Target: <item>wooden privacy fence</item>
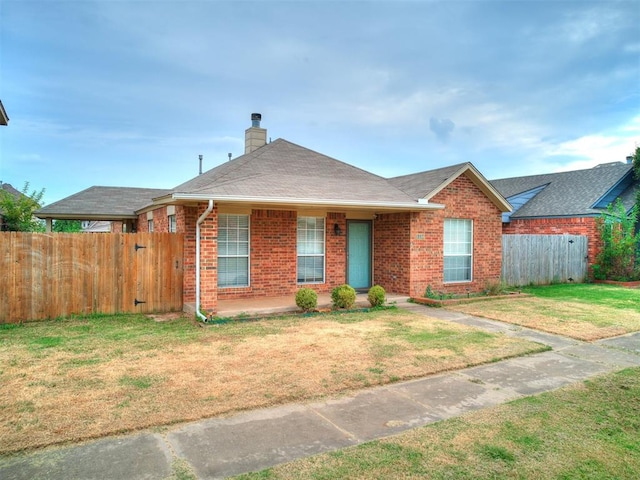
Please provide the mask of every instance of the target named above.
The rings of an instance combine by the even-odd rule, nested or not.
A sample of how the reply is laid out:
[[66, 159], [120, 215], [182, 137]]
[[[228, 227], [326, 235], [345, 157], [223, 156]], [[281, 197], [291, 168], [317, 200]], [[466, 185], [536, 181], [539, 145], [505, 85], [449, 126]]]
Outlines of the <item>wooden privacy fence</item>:
[[502, 279], [509, 286], [519, 286], [533, 284], [548, 284], [554, 282], [583, 282], [587, 274], [587, 237], [576, 235], [502, 235]]
[[7, 232], [0, 234], [0, 324], [68, 316], [74, 314], [173, 311], [182, 309], [183, 268], [183, 235], [172, 233], [101, 234], [55, 233], [43, 234]]

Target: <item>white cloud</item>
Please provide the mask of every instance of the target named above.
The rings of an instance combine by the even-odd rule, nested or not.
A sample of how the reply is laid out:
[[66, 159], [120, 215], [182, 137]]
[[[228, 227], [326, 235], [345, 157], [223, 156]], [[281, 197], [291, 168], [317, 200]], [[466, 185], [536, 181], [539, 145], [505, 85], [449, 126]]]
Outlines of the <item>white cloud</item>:
[[566, 161], [561, 165], [556, 167], [556, 171], [566, 171], [592, 167], [598, 164], [616, 161], [625, 162], [627, 156], [633, 154], [636, 146], [640, 144], [640, 114], [615, 130], [583, 136], [579, 138], [561, 143], [546, 152], [550, 156], [556, 156], [573, 157], [573, 160]]

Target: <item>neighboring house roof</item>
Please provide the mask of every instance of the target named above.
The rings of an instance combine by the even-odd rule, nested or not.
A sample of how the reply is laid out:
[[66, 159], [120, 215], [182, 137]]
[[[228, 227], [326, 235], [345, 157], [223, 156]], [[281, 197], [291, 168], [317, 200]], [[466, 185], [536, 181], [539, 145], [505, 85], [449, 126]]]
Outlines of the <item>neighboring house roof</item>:
[[599, 215], [606, 206], [620, 197], [626, 208], [631, 209], [635, 201], [634, 193], [638, 186], [633, 177], [633, 165], [615, 162], [583, 170], [492, 180], [491, 184], [515, 206], [510, 218], [552, 217], [573, 216], [590, 216]]
[[489, 197], [498, 208], [503, 212], [507, 212], [511, 211], [511, 207], [505, 198], [484, 177], [470, 162], [463, 163], [428, 171], [388, 179], [390, 183], [408, 194], [414, 198], [430, 200], [458, 177], [464, 174]]
[[423, 203], [391, 184], [387, 179], [282, 139], [277, 139], [271, 143], [214, 168], [176, 187], [164, 198], [157, 198], [157, 202], [174, 202], [178, 200], [212, 200], [239, 203], [252, 203], [266, 205], [299, 205], [318, 206], [327, 205], [343, 207], [368, 207], [382, 210], [442, 208], [442, 205]]
[[36, 216], [40, 218], [95, 220], [116, 220], [128, 218], [137, 219], [136, 211], [149, 203], [151, 198], [157, 197], [167, 194], [169, 190], [163, 189], [117, 187], [94, 186], [44, 207], [35, 212]]
[[8, 124], [9, 118], [5, 110], [1, 100], [0, 101], [0, 125], [5, 126], [9, 125]]

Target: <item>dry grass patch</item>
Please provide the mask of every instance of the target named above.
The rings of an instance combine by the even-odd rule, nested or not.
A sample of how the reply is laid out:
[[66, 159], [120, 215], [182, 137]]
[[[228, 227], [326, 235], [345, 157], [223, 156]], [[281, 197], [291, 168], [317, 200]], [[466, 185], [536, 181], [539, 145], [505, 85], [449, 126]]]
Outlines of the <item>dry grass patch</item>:
[[213, 416], [241, 410], [321, 397], [543, 350], [544, 346], [433, 319], [402, 310], [322, 316], [307, 318], [290, 317], [201, 328], [186, 319], [159, 323], [142, 316], [119, 316], [26, 324], [18, 327], [3, 326], [0, 332], [0, 452], [9, 452]]
[[552, 299], [525, 297], [527, 298], [498, 300], [482, 303], [458, 305], [447, 308], [460, 312], [515, 324], [551, 333], [558, 334], [585, 341], [589, 341], [616, 336], [640, 330], [640, 311], [632, 309], [611, 308], [605, 305], [592, 304], [574, 301], [563, 301]]

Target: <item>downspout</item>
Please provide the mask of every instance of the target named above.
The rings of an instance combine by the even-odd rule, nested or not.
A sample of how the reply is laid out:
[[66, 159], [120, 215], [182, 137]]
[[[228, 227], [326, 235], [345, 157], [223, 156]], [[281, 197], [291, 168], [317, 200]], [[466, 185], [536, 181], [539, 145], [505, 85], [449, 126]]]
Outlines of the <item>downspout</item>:
[[208, 215], [213, 209], [214, 204], [212, 199], [209, 199], [208, 207], [207, 208], [198, 219], [196, 225], [196, 316], [204, 322], [207, 322], [207, 317], [200, 312], [200, 227], [201, 223], [205, 220]]

